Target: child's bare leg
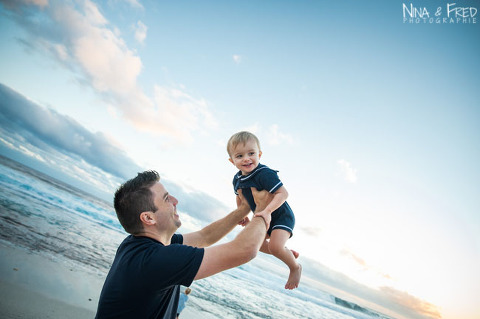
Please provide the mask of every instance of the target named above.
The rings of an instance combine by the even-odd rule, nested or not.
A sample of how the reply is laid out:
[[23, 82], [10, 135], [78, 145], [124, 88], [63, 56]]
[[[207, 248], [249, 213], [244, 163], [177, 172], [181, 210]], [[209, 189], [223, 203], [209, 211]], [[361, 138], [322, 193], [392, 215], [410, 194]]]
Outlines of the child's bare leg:
[[[267, 237], [262, 245], [260, 249], [261, 252], [267, 254], [271, 254], [271, 253], [268, 246], [269, 246], [269, 242], [268, 238], [270, 237]], [[290, 250], [296, 260], [299, 256], [299, 253], [296, 251], [292, 249], [290, 249]], [[285, 247], [285, 248], [289, 249], [286, 247]]]
[[263, 243], [261, 247], [260, 246], [260, 251], [266, 254], [271, 254], [270, 250], [269, 249], [269, 240], [266, 238]]
[[298, 287], [300, 281], [302, 268], [300, 264], [296, 261], [296, 258], [293, 252], [284, 246], [286, 242], [290, 237], [290, 233], [282, 229], [276, 229], [272, 231], [268, 247], [271, 254], [283, 261], [290, 269], [290, 274], [284, 289], [294, 289]]

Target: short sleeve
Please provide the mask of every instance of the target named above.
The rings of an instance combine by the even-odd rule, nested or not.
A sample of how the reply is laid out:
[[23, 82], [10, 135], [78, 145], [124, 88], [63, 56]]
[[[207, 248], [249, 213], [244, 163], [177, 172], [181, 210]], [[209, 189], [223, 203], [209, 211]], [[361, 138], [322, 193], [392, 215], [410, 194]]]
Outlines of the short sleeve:
[[155, 275], [151, 276], [151, 283], [155, 286], [162, 286], [179, 285], [190, 286], [197, 273], [203, 259], [204, 252], [204, 248], [197, 248], [180, 244], [173, 244], [173, 243], [167, 246], [153, 247], [149, 254], [146, 254], [144, 262], [145, 270], [146, 273], [155, 274], [161, 274], [161, 276]]
[[271, 193], [273, 193], [279, 189], [283, 184], [281, 180], [280, 180], [276, 171], [269, 168], [265, 168], [260, 171], [257, 177], [257, 181], [260, 186], [264, 189]]

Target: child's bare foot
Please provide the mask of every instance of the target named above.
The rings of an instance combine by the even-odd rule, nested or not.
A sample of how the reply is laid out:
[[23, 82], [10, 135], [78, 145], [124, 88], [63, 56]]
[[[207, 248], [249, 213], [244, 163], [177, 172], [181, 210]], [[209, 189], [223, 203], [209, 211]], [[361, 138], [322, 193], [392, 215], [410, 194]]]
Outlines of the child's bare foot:
[[292, 249], [290, 249], [290, 250], [294, 256], [296, 260], [299, 256], [299, 253], [296, 251]]
[[287, 289], [291, 290], [297, 288], [299, 284], [301, 276], [302, 268], [301, 264], [298, 264], [298, 268], [292, 271], [293, 270], [290, 270], [290, 274], [287, 282], [285, 286], [285, 289]]

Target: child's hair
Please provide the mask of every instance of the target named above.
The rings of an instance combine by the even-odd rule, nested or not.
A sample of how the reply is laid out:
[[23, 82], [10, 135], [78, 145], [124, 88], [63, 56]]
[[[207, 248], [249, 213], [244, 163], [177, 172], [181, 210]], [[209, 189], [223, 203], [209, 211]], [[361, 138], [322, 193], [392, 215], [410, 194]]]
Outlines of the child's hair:
[[227, 151], [230, 156], [231, 156], [231, 150], [233, 150], [236, 146], [240, 144], [240, 143], [245, 144], [250, 140], [254, 140], [256, 142], [259, 149], [260, 151], [260, 143], [257, 137], [253, 134], [247, 131], [241, 131], [231, 136], [227, 144]]

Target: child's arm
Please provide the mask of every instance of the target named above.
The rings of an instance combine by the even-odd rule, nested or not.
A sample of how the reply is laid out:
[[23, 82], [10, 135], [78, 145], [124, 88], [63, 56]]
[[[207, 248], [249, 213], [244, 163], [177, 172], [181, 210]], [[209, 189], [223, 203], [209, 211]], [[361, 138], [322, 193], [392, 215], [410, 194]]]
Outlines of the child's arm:
[[265, 214], [270, 214], [277, 209], [285, 202], [288, 197], [288, 193], [285, 187], [281, 186], [278, 190], [274, 192], [274, 196], [272, 200], [265, 208], [265, 209], [257, 213], [255, 213], [255, 216], [259, 216]]

